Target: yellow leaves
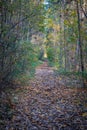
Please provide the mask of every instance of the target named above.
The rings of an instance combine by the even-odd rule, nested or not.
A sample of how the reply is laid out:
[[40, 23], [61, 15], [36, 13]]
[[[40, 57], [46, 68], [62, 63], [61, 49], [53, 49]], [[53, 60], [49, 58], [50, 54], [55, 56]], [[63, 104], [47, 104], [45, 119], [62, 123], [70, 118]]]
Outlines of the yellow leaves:
[[50, 39], [50, 41], [54, 42], [55, 44], [57, 40], [58, 42], [58, 36], [56, 32], [51, 32], [50, 34], [49, 32], [48, 39]]
[[33, 89], [34, 93], [39, 94], [40, 92], [41, 91], [36, 88]]
[[51, 10], [50, 7], [47, 11], [48, 15], [51, 11]]
[[52, 39], [54, 37], [53, 33], [49, 33], [48, 38], [48, 39]]
[[60, 28], [59, 24], [54, 24], [52, 21], [48, 23], [47, 27], [55, 29], [54, 30], [54, 32], [58, 32], [60, 29]]
[[59, 80], [62, 80], [61, 76], [60, 78], [59, 76]]
[[59, 106], [55, 106], [58, 112], [59, 110], [61, 113], [61, 108]]
[[60, 29], [60, 25], [59, 24], [55, 24], [53, 20], [49, 18], [45, 19], [45, 22], [44, 22], [46, 25], [46, 27], [51, 28], [55, 29], [53, 30], [55, 31], [59, 31]]
[[53, 26], [53, 20], [51, 19], [46, 19], [47, 27], [49, 28]]
[[84, 112], [82, 115], [83, 117], [87, 117], [87, 112]]
[[12, 121], [16, 120], [16, 116], [14, 114], [12, 120]]
[[64, 20], [64, 24], [67, 25], [71, 24], [70, 23], [68, 20]]
[[60, 29], [60, 25], [58, 24], [53, 24], [53, 28], [55, 31], [59, 31]]
[[74, 9], [71, 13], [71, 14], [74, 18], [76, 15], [76, 11]]
[[82, 104], [81, 103], [80, 99], [76, 99], [73, 101], [75, 104], [76, 105]]
[[46, 91], [43, 93], [47, 96], [49, 96], [49, 92], [47, 91]]
[[87, 104], [83, 104], [85, 105], [83, 106], [87, 108]]
[[73, 47], [71, 48], [72, 52], [75, 52], [75, 47]]

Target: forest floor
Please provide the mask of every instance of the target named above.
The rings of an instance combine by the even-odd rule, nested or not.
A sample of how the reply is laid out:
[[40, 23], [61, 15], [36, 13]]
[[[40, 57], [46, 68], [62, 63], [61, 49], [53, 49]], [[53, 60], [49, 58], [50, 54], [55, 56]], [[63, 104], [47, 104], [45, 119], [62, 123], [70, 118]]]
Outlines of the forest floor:
[[52, 67], [48, 67], [48, 66], [45, 62], [44, 64], [36, 68], [35, 78], [32, 80], [28, 86], [24, 86], [20, 87], [21, 86], [15, 86], [17, 87], [7, 89], [6, 91], [2, 90], [0, 93], [0, 130], [87, 130], [87, 89], [75, 87], [70, 87], [63, 84], [59, 80], [59, 76], [55, 75], [55, 74]]

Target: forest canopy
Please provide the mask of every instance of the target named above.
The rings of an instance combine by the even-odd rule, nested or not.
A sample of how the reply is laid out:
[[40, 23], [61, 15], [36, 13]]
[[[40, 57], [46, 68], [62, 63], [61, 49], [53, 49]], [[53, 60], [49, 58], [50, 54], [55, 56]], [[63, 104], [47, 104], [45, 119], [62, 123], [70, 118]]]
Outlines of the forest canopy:
[[80, 75], [82, 79], [83, 85], [83, 87], [87, 76], [87, 4], [86, 0], [1, 0], [0, 3], [0, 21], [1, 19], [0, 28], [1, 26], [0, 31], [1, 32], [0, 39], [0, 82], [9, 82], [17, 80], [26, 80], [30, 78], [34, 73], [35, 69], [36, 66], [42, 62], [47, 59], [49, 63], [50, 66], [54, 66], [58, 72], [61, 72], [65, 74], [70, 73], [76, 75]]

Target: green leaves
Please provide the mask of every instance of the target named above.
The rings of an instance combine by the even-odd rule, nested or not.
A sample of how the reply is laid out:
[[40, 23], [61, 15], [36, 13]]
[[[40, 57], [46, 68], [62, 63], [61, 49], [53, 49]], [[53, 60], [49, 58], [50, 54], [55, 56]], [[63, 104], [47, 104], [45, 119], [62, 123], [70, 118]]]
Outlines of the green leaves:
[[[28, 41], [21, 41], [20, 46], [19, 52], [20, 52], [18, 60], [16, 63], [16, 71], [17, 69], [16, 74], [17, 72], [16, 77], [18, 74], [18, 78], [20, 74], [21, 76], [21, 73], [24, 77], [24, 73], [25, 74], [25, 76], [27, 71], [29, 78], [32, 73], [33, 71], [34, 73], [35, 64], [33, 63], [37, 62], [37, 56], [35, 52], [34, 53], [34, 48], [32, 44]], [[14, 75], [15, 77], [15, 74]]]

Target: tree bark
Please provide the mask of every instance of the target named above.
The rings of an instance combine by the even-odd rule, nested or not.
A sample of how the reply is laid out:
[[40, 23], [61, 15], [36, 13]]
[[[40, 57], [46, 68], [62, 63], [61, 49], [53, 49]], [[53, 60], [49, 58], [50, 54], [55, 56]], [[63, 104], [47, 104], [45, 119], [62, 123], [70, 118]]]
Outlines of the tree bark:
[[80, 55], [80, 59], [81, 69], [82, 83], [82, 87], [84, 87], [84, 76], [83, 78], [84, 74], [84, 67], [83, 56], [82, 45], [81, 32], [81, 23], [80, 18], [79, 5], [78, 0], [76, 2], [77, 9], [78, 23], [78, 37], [79, 45]]

